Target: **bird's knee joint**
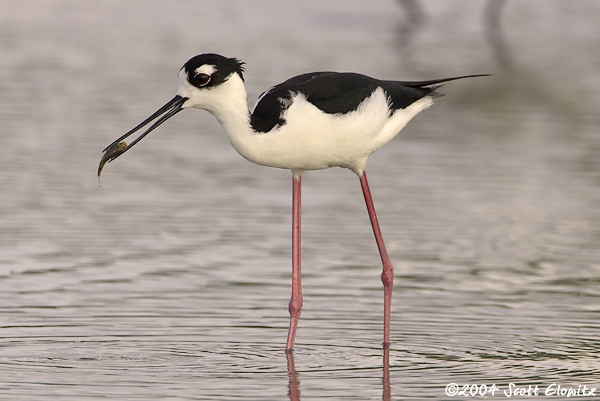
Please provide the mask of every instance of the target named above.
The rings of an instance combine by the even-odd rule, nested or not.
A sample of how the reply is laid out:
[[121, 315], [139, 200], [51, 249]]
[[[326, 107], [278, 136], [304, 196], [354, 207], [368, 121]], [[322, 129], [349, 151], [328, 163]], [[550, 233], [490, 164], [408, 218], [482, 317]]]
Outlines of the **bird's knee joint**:
[[393, 284], [393, 269], [384, 269], [381, 275], [381, 280], [384, 286], [392, 286]]
[[303, 304], [303, 300], [301, 296], [300, 298], [290, 300], [288, 309], [290, 314], [294, 315], [300, 313]]

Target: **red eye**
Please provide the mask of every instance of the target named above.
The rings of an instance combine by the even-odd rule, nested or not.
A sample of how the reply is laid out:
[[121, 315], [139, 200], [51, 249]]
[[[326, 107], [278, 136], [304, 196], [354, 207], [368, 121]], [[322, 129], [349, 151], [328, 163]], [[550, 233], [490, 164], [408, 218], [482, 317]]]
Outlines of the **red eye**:
[[196, 86], [201, 87], [207, 85], [211, 78], [211, 76], [207, 74], [200, 73], [193, 77], [193, 84]]

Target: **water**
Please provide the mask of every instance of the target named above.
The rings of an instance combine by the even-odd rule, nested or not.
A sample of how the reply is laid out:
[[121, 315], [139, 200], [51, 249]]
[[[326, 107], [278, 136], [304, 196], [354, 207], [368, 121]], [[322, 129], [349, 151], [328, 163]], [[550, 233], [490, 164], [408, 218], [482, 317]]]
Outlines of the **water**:
[[[0, 156], [0, 398], [10, 400], [70, 399], [159, 400], [306, 400], [447, 399], [444, 390], [449, 383], [498, 385], [497, 399], [511, 382], [523, 386], [599, 386], [600, 174], [598, 21], [600, 8], [595, 2], [528, 1], [504, 3], [499, 26], [485, 19], [484, 4], [475, 1], [427, 2], [412, 24], [399, 2], [226, 2], [221, 1], [121, 2], [34, 1], [0, 3], [0, 88], [2, 144]], [[423, 79], [473, 73], [494, 73], [494, 77], [447, 84], [446, 97], [414, 120], [405, 131], [369, 160], [369, 176], [384, 235], [396, 270], [391, 346], [387, 360], [381, 346], [382, 293], [378, 257], [356, 176], [340, 169], [305, 174], [303, 182], [303, 279], [305, 303], [292, 360], [283, 351], [287, 330], [290, 275], [290, 173], [252, 165], [234, 153], [213, 116], [199, 111], [182, 112], [105, 170], [101, 189], [94, 176], [103, 148], [171, 98], [176, 90], [176, 71], [191, 56], [210, 50], [246, 60], [250, 99], [271, 85], [297, 73], [322, 69], [355, 71], [392, 79]]]

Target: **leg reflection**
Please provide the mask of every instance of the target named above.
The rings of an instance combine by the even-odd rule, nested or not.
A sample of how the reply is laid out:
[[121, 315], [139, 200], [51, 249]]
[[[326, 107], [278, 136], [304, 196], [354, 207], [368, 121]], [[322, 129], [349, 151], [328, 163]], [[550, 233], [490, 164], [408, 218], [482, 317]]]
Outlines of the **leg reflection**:
[[[296, 371], [293, 353], [293, 351], [286, 351], [288, 377], [289, 381], [288, 388], [289, 401], [300, 401], [300, 382]], [[389, 344], [384, 344], [383, 349], [383, 366], [382, 385], [383, 389], [382, 396], [382, 401], [391, 401], [390, 369], [389, 356]]]
[[286, 352], [287, 364], [288, 376], [289, 380], [288, 391], [289, 401], [300, 401], [300, 388], [299, 390], [300, 383], [295, 367], [293, 352], [290, 350]]

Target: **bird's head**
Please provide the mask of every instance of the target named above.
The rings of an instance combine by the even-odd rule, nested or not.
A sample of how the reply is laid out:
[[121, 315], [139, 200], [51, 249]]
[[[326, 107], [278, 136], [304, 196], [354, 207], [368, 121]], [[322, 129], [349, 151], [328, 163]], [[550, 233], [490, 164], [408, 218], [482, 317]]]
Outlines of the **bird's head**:
[[186, 62], [179, 72], [179, 87], [178, 96], [188, 99], [182, 105], [183, 108], [190, 107], [205, 109], [211, 111], [216, 103], [226, 102], [233, 82], [229, 81], [233, 77], [238, 82], [243, 80], [244, 63], [237, 59], [233, 58], [229, 58], [216, 54], [202, 54], [192, 58]]
[[[234, 58], [229, 58], [216, 54], [209, 53], [196, 56], [187, 61], [179, 72], [179, 89], [176, 96], [144, 121], [105, 148], [98, 170], [99, 177], [103, 166], [123, 154], [161, 124], [185, 108], [197, 108], [204, 109], [214, 114], [220, 109], [226, 109], [231, 101], [242, 98], [245, 102], [245, 90], [243, 86], [243, 62]], [[154, 121], [154, 123], [142, 134], [128, 145], [122, 140]]]

